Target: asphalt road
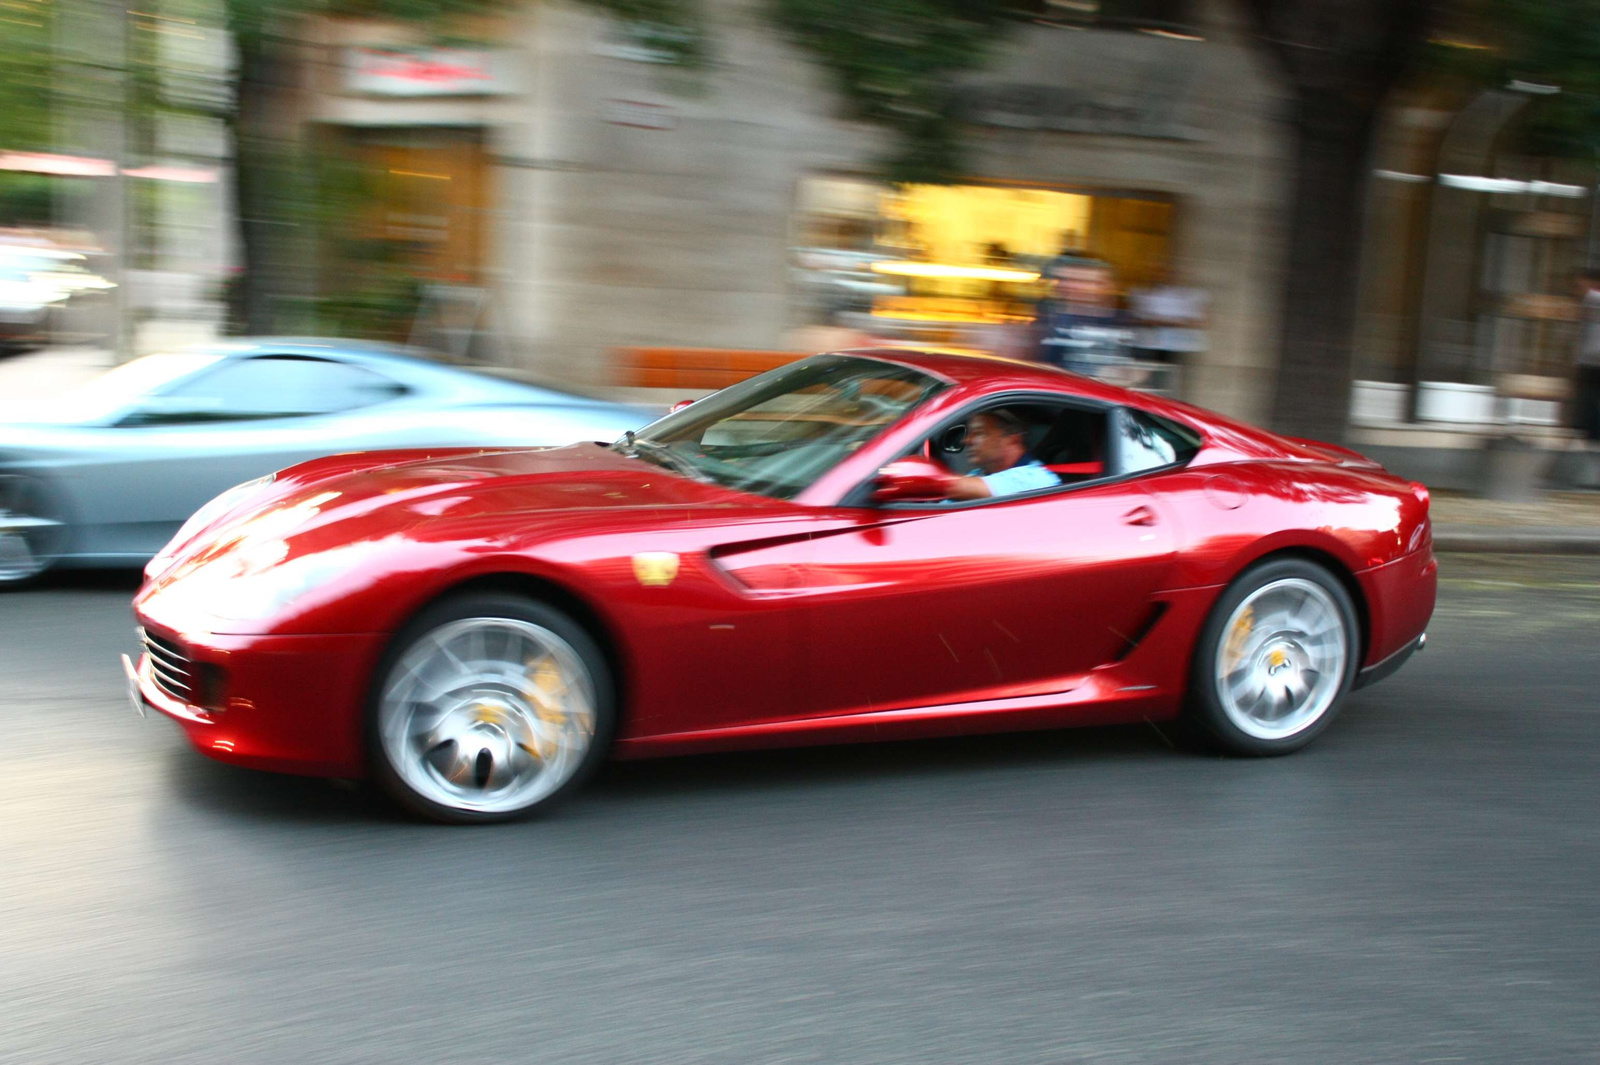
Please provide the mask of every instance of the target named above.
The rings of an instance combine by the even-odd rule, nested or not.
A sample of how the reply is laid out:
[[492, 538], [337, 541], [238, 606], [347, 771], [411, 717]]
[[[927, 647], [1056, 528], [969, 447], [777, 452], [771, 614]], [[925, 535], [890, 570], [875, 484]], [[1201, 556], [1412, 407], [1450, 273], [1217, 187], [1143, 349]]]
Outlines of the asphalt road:
[[98, 579], [0, 599], [0, 1062], [541, 1062], [913, 1063], [1590, 1061], [1600, 1056], [1600, 560], [1449, 557], [1429, 649], [1388, 682], [1358, 694], [1313, 749], [1276, 761], [1225, 760], [1172, 751], [1150, 726], [612, 766], [585, 795], [545, 821], [482, 829], [445, 829], [400, 821], [364, 797], [327, 784], [222, 768], [191, 751], [168, 721], [141, 721], [126, 708], [115, 653], [132, 648], [127, 581]]

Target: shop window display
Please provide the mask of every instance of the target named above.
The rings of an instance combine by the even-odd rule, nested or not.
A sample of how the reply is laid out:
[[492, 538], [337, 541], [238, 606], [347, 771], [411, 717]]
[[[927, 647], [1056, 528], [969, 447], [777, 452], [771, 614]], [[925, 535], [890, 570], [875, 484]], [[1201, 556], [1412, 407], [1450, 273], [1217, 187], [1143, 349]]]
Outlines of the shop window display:
[[[1171, 284], [1170, 246], [1174, 204], [1162, 195], [1006, 185], [885, 185], [852, 176], [814, 176], [803, 181], [798, 196], [793, 259], [795, 284], [806, 326], [827, 326], [848, 343], [915, 343], [1053, 362], [1075, 370], [1162, 391], [1175, 391], [1184, 350], [1195, 351], [1204, 300]], [[1152, 308], [1183, 313], [1184, 322], [1145, 320]], [[1154, 341], [1175, 346], [1150, 348]]]

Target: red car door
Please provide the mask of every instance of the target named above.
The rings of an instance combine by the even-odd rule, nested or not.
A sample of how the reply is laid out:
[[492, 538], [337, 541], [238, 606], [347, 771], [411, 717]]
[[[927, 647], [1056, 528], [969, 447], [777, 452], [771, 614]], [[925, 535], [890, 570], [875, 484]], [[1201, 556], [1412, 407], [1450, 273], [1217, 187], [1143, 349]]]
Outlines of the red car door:
[[1162, 589], [1175, 556], [1175, 531], [1166, 508], [1138, 484], [1116, 482], [1048, 495], [946, 510], [838, 510], [838, 524], [817, 530], [806, 547], [795, 606], [801, 610], [806, 653], [798, 702], [816, 716], [1069, 691], [1086, 672], [1121, 655], [1153, 615], [1152, 594]]

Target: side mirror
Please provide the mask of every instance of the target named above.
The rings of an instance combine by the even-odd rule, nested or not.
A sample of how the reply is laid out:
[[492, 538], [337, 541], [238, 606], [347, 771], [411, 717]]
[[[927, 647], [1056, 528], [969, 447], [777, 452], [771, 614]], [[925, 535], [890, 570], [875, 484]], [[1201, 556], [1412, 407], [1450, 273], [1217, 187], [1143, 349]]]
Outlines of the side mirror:
[[947, 486], [956, 478], [947, 469], [925, 458], [909, 457], [888, 464], [880, 470], [875, 480], [872, 498], [877, 503], [908, 501], [942, 500], [947, 498]]

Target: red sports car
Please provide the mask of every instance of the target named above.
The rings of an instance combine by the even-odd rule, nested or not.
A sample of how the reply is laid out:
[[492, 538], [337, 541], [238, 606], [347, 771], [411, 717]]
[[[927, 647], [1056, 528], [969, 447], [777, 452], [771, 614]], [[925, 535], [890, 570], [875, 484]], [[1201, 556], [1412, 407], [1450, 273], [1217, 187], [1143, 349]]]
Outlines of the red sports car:
[[1327, 727], [1348, 691], [1390, 673], [1423, 644], [1437, 586], [1426, 490], [1343, 448], [1278, 436], [1184, 405], [1027, 363], [915, 352], [869, 351], [814, 356], [699, 400], [621, 441], [532, 450], [393, 451], [322, 458], [232, 490], [202, 509], [150, 565], [134, 604], [145, 653], [128, 667], [135, 701], [177, 719], [200, 751], [230, 763], [288, 772], [376, 780], [406, 808], [445, 821], [484, 821], [524, 814], [570, 793], [603, 758], [1178, 718], [1223, 750], [1259, 756], [1294, 751]]

